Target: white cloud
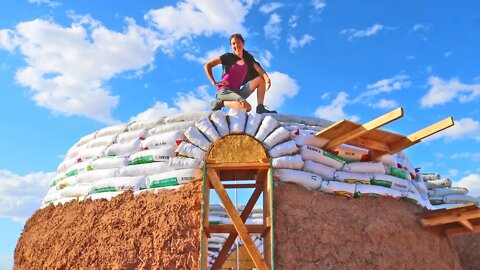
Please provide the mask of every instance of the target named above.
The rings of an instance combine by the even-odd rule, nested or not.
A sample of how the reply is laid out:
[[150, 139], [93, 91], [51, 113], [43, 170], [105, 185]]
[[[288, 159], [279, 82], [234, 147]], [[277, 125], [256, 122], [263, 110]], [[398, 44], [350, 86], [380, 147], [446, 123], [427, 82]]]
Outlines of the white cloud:
[[194, 56], [193, 54], [187, 53], [184, 54], [184, 58], [190, 61], [193, 61], [198, 62], [202, 64], [206, 64], [209, 61], [215, 58], [217, 58], [219, 57], [226, 52], [225, 46], [224, 48], [222, 45], [222, 47], [206, 52], [204, 56], [200, 57]]
[[344, 29], [339, 33], [348, 35], [348, 39], [350, 40], [354, 38], [358, 38], [367, 37], [373, 36], [377, 34], [383, 29], [384, 29], [384, 26], [380, 24], [374, 24], [374, 25], [364, 30], [350, 29]]
[[454, 182], [456, 187], [457, 186], [462, 187], [466, 187], [469, 191], [468, 195], [476, 197], [480, 196], [480, 174], [472, 173], [462, 178], [458, 181]]
[[476, 162], [480, 161], [480, 152], [462, 152], [460, 153], [456, 153], [450, 156], [451, 159], [458, 159], [462, 158], [463, 159], [467, 159]]
[[281, 21], [281, 17], [276, 13], [272, 13], [274, 14], [271, 14], [269, 20], [265, 26], [264, 25], [264, 30], [266, 38], [272, 39], [275, 41], [280, 40], [280, 35], [282, 30], [280, 25]]
[[53, 22], [40, 19], [19, 23], [16, 28], [15, 35], [9, 40], [16, 43], [20, 52], [24, 56], [27, 66], [19, 69], [16, 74], [16, 79], [22, 86], [30, 88], [32, 92], [32, 98], [38, 106], [51, 110], [54, 114], [73, 115], [80, 115], [109, 124], [116, 122], [112, 116], [112, 111], [119, 102], [119, 97], [111, 94], [104, 82], [127, 71], [139, 71], [153, 64], [156, 47], [156, 40], [154, 34], [148, 30], [140, 27], [131, 19], [127, 19], [125, 29], [122, 33], [109, 30], [89, 16], [72, 16], [75, 21], [70, 27], [63, 27]]
[[174, 101], [175, 106], [179, 108], [181, 112], [190, 112], [205, 111], [210, 110], [210, 103], [214, 98], [214, 94], [210, 95], [208, 91], [210, 87], [205, 85], [198, 87], [195, 91], [191, 91], [186, 93], [181, 92], [177, 94], [177, 98]]
[[355, 115], [351, 116], [347, 115], [344, 111], [344, 107], [349, 103], [348, 96], [347, 92], [340, 91], [331, 104], [323, 106], [318, 107], [314, 113], [317, 117], [332, 121], [337, 121], [343, 119], [349, 119], [353, 121], [358, 121], [359, 117]]
[[227, 35], [237, 32], [246, 32], [242, 24], [247, 14], [252, 3], [246, 3], [236, 0], [188, 0], [177, 3], [177, 6], [166, 6], [159, 9], [149, 11], [144, 17], [149, 22], [160, 31], [164, 39], [170, 39], [166, 44], [171, 44], [176, 41], [183, 38], [189, 39], [193, 36], [205, 35], [208, 36], [215, 34], [223, 34]]
[[374, 108], [386, 109], [390, 109], [395, 108], [399, 106], [398, 102], [397, 102], [394, 100], [389, 100], [381, 98], [377, 103], [371, 103], [370, 106]]
[[177, 113], [180, 111], [176, 108], [173, 108], [169, 107], [167, 103], [157, 101], [153, 106], [145, 111], [138, 114], [137, 115], [130, 118], [129, 122], [143, 120], [149, 120], [159, 118]]
[[448, 51], [444, 53], [444, 56], [447, 58], [452, 55], [453, 51]]
[[407, 60], [414, 60], [417, 58], [413, 55], [409, 55], [404, 58]]
[[265, 4], [263, 5], [259, 8], [260, 12], [267, 14], [268, 14], [283, 6], [283, 4], [278, 2], [270, 2], [272, 3]]
[[19, 44], [19, 40], [15, 32], [9, 29], [0, 29], [0, 48], [8, 51], [13, 52], [15, 49]]
[[0, 170], [0, 217], [6, 217], [16, 221], [24, 221], [30, 217], [33, 212], [40, 207], [41, 203], [49, 188], [49, 184], [56, 174], [56, 172], [37, 172], [28, 174], [24, 176], [17, 175], [7, 170]]
[[447, 140], [454, 140], [458, 139], [471, 138], [477, 141], [480, 141], [480, 122], [470, 118], [465, 118], [458, 120], [454, 121], [454, 126], [453, 126], [433, 135], [425, 140], [433, 140], [443, 138]]
[[[268, 72], [270, 78], [272, 83], [271, 88], [266, 92], [264, 104], [271, 109], [277, 110], [281, 108], [284, 104], [287, 98], [291, 98], [297, 95], [299, 88], [295, 80], [286, 74], [279, 72], [273, 71], [275, 72]], [[252, 105], [252, 110], [255, 110], [257, 104], [256, 91], [246, 100]]]
[[322, 9], [326, 7], [326, 4], [324, 0], [312, 0], [311, 5], [317, 10], [318, 10]]
[[431, 26], [432, 25], [421, 24], [423, 23], [419, 23], [415, 24], [412, 28], [413, 31], [426, 31], [430, 30]]
[[42, 4], [46, 4], [51, 7], [56, 7], [62, 4], [59, 2], [48, 0], [28, 0], [29, 3]]
[[260, 54], [255, 55], [256, 60], [264, 67], [270, 67], [270, 61], [271, 61], [273, 57], [272, 53], [268, 50], [265, 50], [265, 51], [258, 53]]
[[297, 25], [298, 16], [294, 15], [292, 15], [289, 19], [288, 21], [289, 25], [293, 28], [295, 28]]
[[462, 83], [456, 78], [450, 79], [448, 82], [436, 76], [430, 76], [428, 80], [428, 84], [430, 85], [430, 88], [425, 96], [423, 96], [420, 100], [422, 107], [432, 107], [436, 105], [441, 105], [453, 100], [457, 99], [461, 103], [471, 101], [480, 96], [480, 84], [466, 84]]
[[377, 102], [372, 102], [373, 97], [382, 94], [389, 93], [393, 91], [397, 91], [411, 87], [411, 82], [408, 75], [403, 74], [399, 74], [389, 78], [380, 80], [374, 83], [366, 85], [368, 90], [361, 94], [352, 101], [354, 103], [360, 102], [364, 103], [368, 103], [370, 107], [379, 108], [392, 108], [398, 106], [396, 101], [392, 100], [382, 99]]
[[458, 170], [456, 169], [449, 169], [448, 172], [448, 177], [456, 177], [458, 174]]
[[308, 34], [304, 34], [302, 38], [301, 39], [297, 39], [293, 36], [290, 36], [287, 41], [288, 42], [290, 51], [294, 51], [295, 49], [300, 47], [301, 48], [315, 40], [314, 37]]

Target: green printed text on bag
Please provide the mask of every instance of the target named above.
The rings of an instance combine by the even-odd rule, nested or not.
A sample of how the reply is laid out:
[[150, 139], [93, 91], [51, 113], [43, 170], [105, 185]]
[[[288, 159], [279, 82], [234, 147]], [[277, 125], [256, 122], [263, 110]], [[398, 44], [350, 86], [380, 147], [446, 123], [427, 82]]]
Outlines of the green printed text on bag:
[[373, 185], [381, 186], [389, 188], [393, 187], [392, 186], [392, 182], [386, 180], [374, 179], [373, 179], [369, 182]]
[[343, 164], [344, 164], [348, 161], [347, 160], [339, 156], [334, 154], [327, 151], [323, 151], [323, 155], [330, 158], [335, 160]]
[[153, 188], [162, 187], [179, 185], [179, 184], [176, 177], [171, 177], [173, 178], [168, 178], [164, 179], [151, 181], [149, 188]]
[[154, 162], [154, 159], [152, 155], [147, 155], [149, 156], [145, 156], [137, 158], [136, 158], [133, 160], [128, 162], [128, 165], [134, 165], [141, 164], [150, 163]]
[[391, 167], [390, 172], [388, 174], [396, 177], [404, 179], [408, 179], [408, 172], [402, 169], [397, 168], [393, 167]]

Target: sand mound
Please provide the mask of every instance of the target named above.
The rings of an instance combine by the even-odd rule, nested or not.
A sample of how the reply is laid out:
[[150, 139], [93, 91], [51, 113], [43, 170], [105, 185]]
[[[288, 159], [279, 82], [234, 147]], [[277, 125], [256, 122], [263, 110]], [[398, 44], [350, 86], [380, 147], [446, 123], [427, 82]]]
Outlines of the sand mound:
[[163, 191], [158, 194], [146, 193], [136, 196], [130, 191], [113, 198], [110, 202], [103, 200], [72, 202], [56, 207], [51, 206], [37, 211], [27, 222], [15, 250], [15, 269], [195, 269], [199, 268], [200, 231], [201, 181], [186, 185], [178, 191]]
[[[187, 185], [178, 191], [169, 191], [156, 194], [146, 193], [135, 197], [129, 192], [113, 198], [110, 202], [103, 200], [68, 203], [55, 208], [51, 206], [37, 211], [26, 224], [15, 252], [15, 269], [199, 269], [199, 264], [201, 181]], [[390, 198], [368, 198], [350, 199], [309, 190], [293, 184], [278, 183], [275, 192], [275, 251], [276, 269], [461, 269], [460, 262], [448, 239], [443, 235], [421, 228], [415, 215], [420, 209], [412, 203]]]
[[275, 253], [277, 269], [461, 269], [459, 260], [447, 237], [422, 228], [414, 214], [422, 209], [412, 203], [387, 197], [375, 198], [366, 197], [354, 199], [330, 195], [305, 189], [296, 185], [284, 184], [277, 187], [274, 194], [275, 212]]

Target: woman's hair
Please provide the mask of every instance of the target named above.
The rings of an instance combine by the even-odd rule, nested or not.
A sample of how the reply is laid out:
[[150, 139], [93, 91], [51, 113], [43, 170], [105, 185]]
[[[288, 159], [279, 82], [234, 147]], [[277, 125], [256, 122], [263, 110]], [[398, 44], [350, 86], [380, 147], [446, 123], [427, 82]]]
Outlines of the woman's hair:
[[234, 33], [236, 34], [232, 34], [229, 39], [230, 43], [233, 38], [237, 38], [240, 39], [244, 44], [245, 42], [245, 41], [243, 37], [240, 33]]

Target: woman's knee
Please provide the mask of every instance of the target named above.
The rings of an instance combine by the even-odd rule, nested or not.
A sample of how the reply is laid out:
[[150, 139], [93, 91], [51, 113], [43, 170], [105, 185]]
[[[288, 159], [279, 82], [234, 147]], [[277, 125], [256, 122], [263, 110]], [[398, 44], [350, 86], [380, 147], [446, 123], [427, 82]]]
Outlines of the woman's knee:
[[242, 109], [248, 112], [251, 110], [251, 106], [246, 100], [242, 102], [241, 101], [242, 107]]

